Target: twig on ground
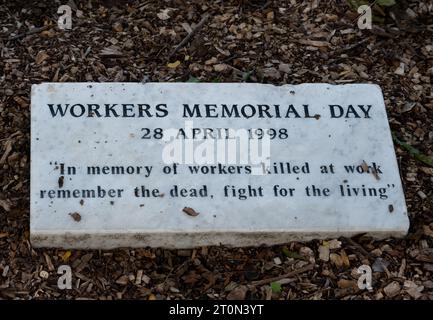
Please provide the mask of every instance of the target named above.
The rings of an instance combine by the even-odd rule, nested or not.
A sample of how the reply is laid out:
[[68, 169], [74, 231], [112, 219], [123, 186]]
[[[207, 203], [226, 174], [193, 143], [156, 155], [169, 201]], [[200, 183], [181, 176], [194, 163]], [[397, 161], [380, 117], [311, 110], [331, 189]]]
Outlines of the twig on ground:
[[281, 280], [282, 279], [289, 278], [301, 273], [311, 270], [314, 268], [314, 264], [310, 264], [303, 267], [285, 274], [279, 276], [261, 280], [251, 282], [253, 283], [251, 284], [258, 286], [258, 285], [262, 285]]
[[169, 59], [188, 43], [191, 38], [201, 29], [210, 16], [209, 14], [205, 14], [200, 21], [195, 27], [175, 48], [171, 53], [169, 56]]
[[346, 47], [335, 51], [335, 53], [336, 55], [349, 51], [358, 47], [367, 42], [371, 41], [371, 39], [370, 38], [366, 38], [364, 39], [359, 41]]
[[397, 138], [394, 132], [392, 132], [392, 136], [395, 143], [402, 147], [404, 149], [412, 156], [419, 161], [423, 163], [432, 167], [433, 167], [433, 159], [424, 154], [420, 151], [407, 143], [402, 141]]
[[33, 28], [28, 31], [24, 33], [19, 34], [8, 38], [10, 39], [8, 40], [14, 40], [30, 35], [38, 33], [46, 30], [50, 28], [52, 26], [47, 25], [42, 27], [37, 28]]
[[369, 257], [370, 255], [370, 253], [364, 249], [361, 245], [350, 238], [344, 238], [349, 244], [357, 248], [364, 256]]

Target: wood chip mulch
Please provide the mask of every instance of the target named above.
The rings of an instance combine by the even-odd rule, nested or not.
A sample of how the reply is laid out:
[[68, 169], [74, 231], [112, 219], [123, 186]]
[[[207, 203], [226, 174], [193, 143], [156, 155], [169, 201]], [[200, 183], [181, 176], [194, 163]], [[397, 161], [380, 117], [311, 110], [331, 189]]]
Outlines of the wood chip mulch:
[[[376, 241], [363, 235], [352, 239], [332, 239], [264, 248], [231, 248], [217, 247], [188, 250], [139, 249], [131, 250], [95, 251], [33, 249], [29, 241], [29, 182], [30, 84], [50, 81], [58, 82], [169, 81], [236, 82], [243, 81], [279, 84], [312, 82], [343, 83], [378, 83], [383, 90], [392, 130], [399, 139], [431, 159], [433, 155], [433, 6], [430, 0], [400, 1], [393, 7], [372, 10], [377, 19], [371, 30], [358, 30], [357, 13], [344, 1], [262, 1], [258, 0], [190, 1], [171, 0], [159, 1], [69, 1], [73, 12], [73, 29], [65, 32], [57, 27], [57, 1], [17, 1], [0, 3], [0, 298], [7, 299], [198, 299], [433, 299], [433, 167], [400, 144], [396, 144], [396, 152], [401, 171], [411, 223], [410, 233], [405, 239]], [[371, 291], [358, 289], [356, 269], [364, 263], [373, 268], [373, 287]], [[71, 290], [59, 290], [57, 268], [63, 264], [71, 265], [74, 284]], [[181, 42], [206, 15], [210, 15], [187, 41]]]

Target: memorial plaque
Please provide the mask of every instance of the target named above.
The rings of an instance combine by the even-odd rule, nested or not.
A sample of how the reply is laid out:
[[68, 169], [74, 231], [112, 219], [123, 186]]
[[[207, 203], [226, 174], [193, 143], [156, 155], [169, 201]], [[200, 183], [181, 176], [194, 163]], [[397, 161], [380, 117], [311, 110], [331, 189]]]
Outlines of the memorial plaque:
[[31, 113], [31, 243], [37, 247], [89, 248], [146, 247], [187, 248], [208, 245], [253, 246], [278, 244], [290, 241], [345, 236], [367, 233], [377, 238], [406, 235], [409, 221], [382, 93], [378, 86], [367, 84], [332, 85], [324, 84], [310, 84], [277, 86], [260, 84], [232, 83], [45, 83], [32, 86]]

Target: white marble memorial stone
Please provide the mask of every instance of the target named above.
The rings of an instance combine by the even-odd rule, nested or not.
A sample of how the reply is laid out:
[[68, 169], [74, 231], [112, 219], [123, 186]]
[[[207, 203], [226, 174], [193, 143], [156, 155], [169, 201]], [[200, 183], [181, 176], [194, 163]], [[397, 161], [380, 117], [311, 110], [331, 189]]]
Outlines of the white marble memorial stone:
[[31, 107], [31, 243], [37, 247], [89, 248], [146, 247], [184, 248], [210, 245], [253, 246], [278, 244], [294, 240], [346, 236], [367, 233], [377, 238], [405, 235], [410, 225], [382, 93], [378, 86], [366, 84], [333, 85], [313, 84], [275, 86], [271, 85], [238, 83], [215, 84], [204, 83], [45, 83], [32, 86]]

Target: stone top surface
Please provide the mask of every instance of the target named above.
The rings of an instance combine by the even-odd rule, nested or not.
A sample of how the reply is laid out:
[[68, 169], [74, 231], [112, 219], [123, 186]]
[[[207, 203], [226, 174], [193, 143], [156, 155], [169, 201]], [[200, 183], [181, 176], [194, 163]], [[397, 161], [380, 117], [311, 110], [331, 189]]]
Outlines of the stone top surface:
[[[202, 245], [253, 245], [282, 243], [292, 240], [331, 237], [368, 232], [375, 237], [402, 236], [407, 232], [409, 221], [382, 93], [378, 86], [365, 84], [336, 85], [320, 84], [287, 85], [281, 86], [239, 83], [46, 83], [32, 86], [31, 117], [31, 240], [37, 246], [99, 248], [150, 246], [175, 247], [192, 247]], [[221, 150], [210, 145], [218, 141], [226, 143], [228, 129], [246, 133], [248, 147], [235, 149], [236, 156], [248, 155], [257, 143], [261, 143], [270, 154], [255, 162], [221, 161]], [[183, 144], [181, 158], [173, 156], [173, 142], [167, 138], [173, 133]], [[185, 146], [194, 134], [194, 149]]]

